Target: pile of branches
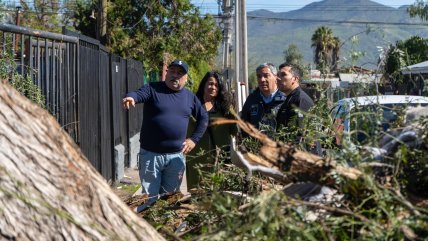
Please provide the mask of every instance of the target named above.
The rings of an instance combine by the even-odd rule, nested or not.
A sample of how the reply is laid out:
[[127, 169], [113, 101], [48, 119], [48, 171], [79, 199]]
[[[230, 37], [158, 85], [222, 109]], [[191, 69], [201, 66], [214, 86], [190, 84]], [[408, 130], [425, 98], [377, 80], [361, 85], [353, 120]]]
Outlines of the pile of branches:
[[[204, 240], [342, 240], [423, 240], [428, 234], [428, 197], [421, 192], [426, 183], [425, 175], [428, 168], [426, 157], [428, 153], [428, 117], [420, 117], [418, 121], [392, 133], [386, 133], [377, 147], [346, 145], [342, 146], [330, 155], [322, 157], [306, 152], [298, 147], [278, 141], [274, 141], [247, 123], [237, 120], [218, 120], [216, 124], [233, 122], [239, 124], [240, 129], [248, 133], [258, 143], [255, 148], [242, 147], [233, 143], [232, 160], [233, 164], [220, 158], [214, 165], [215, 172], [206, 173], [200, 189], [192, 192], [192, 197], [184, 202], [190, 202], [190, 206], [185, 206], [186, 212], [180, 223], [170, 227], [169, 234], [175, 232], [174, 239], [188, 238]], [[169, 212], [169, 218], [177, 218], [176, 212], [171, 213], [171, 209], [159, 208], [155, 206], [143, 216], [153, 224], [162, 224], [162, 212]], [[183, 202], [173, 203], [178, 210]], [[150, 212], [158, 214], [153, 216]], [[414, 135], [409, 135], [412, 130]]]

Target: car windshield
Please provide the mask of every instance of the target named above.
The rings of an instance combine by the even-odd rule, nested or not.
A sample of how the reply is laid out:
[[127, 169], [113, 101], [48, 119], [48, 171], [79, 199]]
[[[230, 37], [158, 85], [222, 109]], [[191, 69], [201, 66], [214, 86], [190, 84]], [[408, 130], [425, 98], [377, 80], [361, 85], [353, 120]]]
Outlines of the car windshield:
[[363, 105], [352, 105], [348, 102], [342, 102], [333, 108], [331, 113], [336, 129], [341, 129], [345, 132], [350, 133], [351, 139], [358, 142], [362, 142], [366, 140], [371, 136], [377, 136], [381, 131], [385, 131], [391, 128], [397, 127], [401, 123], [404, 112], [407, 107], [428, 106], [428, 104], [410, 103], [385, 104], [379, 105], [375, 104]]
[[364, 112], [362, 113], [367, 112], [368, 114], [378, 112], [376, 111], [381, 111], [382, 116], [382, 120], [380, 121], [387, 123], [391, 123], [397, 120], [397, 117], [404, 112], [405, 108], [409, 106], [408, 104], [385, 104], [383, 105], [371, 105], [361, 106], [358, 108], [356, 108], [352, 111], [357, 112], [355, 111]]

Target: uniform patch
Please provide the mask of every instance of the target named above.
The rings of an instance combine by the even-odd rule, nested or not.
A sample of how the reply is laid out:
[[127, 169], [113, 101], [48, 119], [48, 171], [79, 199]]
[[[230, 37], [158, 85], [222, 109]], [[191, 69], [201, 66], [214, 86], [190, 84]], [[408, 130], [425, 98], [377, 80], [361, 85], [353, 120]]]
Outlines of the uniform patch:
[[252, 115], [253, 116], [258, 114], [258, 106], [256, 103], [255, 105], [251, 105], [250, 110], [250, 115]]
[[275, 96], [274, 101], [284, 101], [286, 98], [283, 96]]

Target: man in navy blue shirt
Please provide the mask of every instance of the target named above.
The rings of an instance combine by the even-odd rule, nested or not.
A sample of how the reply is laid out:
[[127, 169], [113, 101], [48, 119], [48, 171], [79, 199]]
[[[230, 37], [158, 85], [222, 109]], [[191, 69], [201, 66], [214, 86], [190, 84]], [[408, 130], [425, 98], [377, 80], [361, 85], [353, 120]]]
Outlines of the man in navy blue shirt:
[[[188, 77], [188, 65], [183, 61], [179, 60], [175, 60], [169, 65], [166, 76], [165, 81], [147, 84], [135, 91], [128, 93], [123, 100], [124, 108], [128, 109], [138, 103], [144, 103], [143, 115], [144, 115], [140, 136], [139, 173], [143, 188], [143, 192], [148, 194], [149, 198], [144, 205], [138, 207], [137, 212], [141, 211], [156, 201], [160, 195], [178, 191], [185, 171], [185, 155], [193, 149], [204, 133], [207, 127], [208, 121], [208, 116], [197, 97], [191, 92], [184, 87]], [[190, 116], [194, 116], [197, 121], [196, 127], [190, 138], [186, 138], [188, 124]]]

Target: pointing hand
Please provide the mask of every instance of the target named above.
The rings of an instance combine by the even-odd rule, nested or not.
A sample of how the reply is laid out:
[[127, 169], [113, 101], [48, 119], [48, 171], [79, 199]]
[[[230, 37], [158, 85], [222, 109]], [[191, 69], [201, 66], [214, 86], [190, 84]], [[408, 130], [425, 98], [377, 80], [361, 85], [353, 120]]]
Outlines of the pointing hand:
[[135, 100], [131, 97], [125, 97], [122, 101], [123, 106], [125, 109], [129, 109], [130, 105], [133, 107], [135, 107]]

